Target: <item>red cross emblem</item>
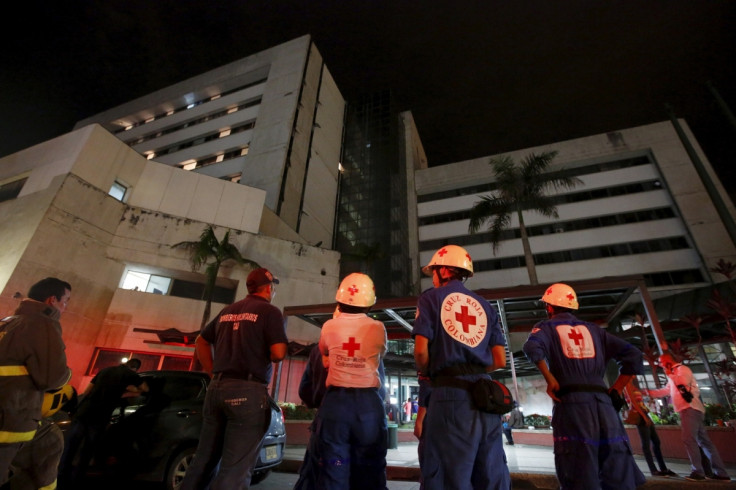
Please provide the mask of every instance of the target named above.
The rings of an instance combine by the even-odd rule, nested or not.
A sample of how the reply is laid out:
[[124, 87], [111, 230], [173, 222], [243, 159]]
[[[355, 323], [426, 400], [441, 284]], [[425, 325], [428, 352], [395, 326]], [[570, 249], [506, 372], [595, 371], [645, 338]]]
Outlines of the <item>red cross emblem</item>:
[[437, 252], [437, 254], [441, 257], [448, 253], [446, 249], [444, 248]]
[[350, 295], [352, 296], [356, 295], [354, 294], [360, 291], [359, 290], [355, 285], [352, 285], [349, 289], [348, 287], [348, 292], [350, 292]]
[[348, 352], [348, 357], [353, 357], [356, 351], [360, 349], [360, 343], [356, 343], [354, 337], [350, 337], [349, 342], [345, 343], [343, 343], [342, 348]]
[[576, 345], [580, 345], [580, 341], [584, 339], [584, 337], [581, 333], [574, 329], [572, 329], [568, 335], [569, 338], [574, 341]]
[[461, 306], [461, 313], [455, 313], [455, 319], [462, 324], [463, 331], [466, 333], [469, 333], [469, 325], [476, 325], [476, 317], [468, 314], [468, 306]]
[[574, 299], [575, 298], [573, 294], [569, 293], [568, 293], [566, 297], [567, 297], [568, 300], [572, 302]]

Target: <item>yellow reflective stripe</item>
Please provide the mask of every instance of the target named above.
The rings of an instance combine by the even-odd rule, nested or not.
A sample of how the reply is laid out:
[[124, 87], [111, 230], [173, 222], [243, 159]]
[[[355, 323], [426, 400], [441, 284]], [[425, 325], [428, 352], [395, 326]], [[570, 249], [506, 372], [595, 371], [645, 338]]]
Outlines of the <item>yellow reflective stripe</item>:
[[25, 432], [0, 431], [0, 443], [9, 443], [26, 442], [32, 440], [36, 432], [35, 428], [34, 430]]
[[41, 487], [37, 490], [55, 490], [57, 487], [57, 480], [54, 480], [51, 484]]
[[18, 365], [12, 366], [0, 366], [0, 376], [15, 376], [28, 375], [28, 369], [23, 365]]

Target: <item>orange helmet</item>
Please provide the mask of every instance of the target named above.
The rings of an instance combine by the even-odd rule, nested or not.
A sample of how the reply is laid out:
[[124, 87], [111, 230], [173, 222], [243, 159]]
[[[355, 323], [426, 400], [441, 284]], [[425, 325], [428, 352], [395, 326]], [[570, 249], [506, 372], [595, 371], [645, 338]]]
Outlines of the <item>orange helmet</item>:
[[573, 288], [568, 285], [561, 283], [555, 283], [547, 288], [541, 300], [542, 301], [548, 304], [576, 310], [579, 308], [577, 296]]
[[464, 248], [454, 245], [446, 245], [436, 252], [433, 256], [428, 265], [422, 268], [422, 272], [428, 276], [432, 276], [432, 272], [433, 268], [442, 266], [453, 267], [467, 271], [467, 277], [472, 277], [474, 272], [472, 258]]
[[369, 307], [374, 305], [376, 301], [375, 288], [372, 280], [368, 275], [360, 273], [351, 273], [343, 279], [336, 294], [336, 302], [359, 307]]

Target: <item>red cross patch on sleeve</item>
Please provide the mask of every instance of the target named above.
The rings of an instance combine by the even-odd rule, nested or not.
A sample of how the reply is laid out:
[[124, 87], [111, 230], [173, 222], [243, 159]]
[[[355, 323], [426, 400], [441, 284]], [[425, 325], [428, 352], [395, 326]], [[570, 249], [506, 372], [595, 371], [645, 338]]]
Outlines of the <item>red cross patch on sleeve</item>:
[[564, 355], [568, 358], [573, 359], [586, 359], [595, 357], [595, 346], [589, 330], [585, 325], [557, 325], [556, 330], [560, 338], [561, 347]]

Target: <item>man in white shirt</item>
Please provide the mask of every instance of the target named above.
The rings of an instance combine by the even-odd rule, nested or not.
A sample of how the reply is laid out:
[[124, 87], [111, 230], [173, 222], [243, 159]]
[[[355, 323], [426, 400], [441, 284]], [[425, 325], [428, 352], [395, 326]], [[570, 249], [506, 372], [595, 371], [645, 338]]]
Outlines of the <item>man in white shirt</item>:
[[658, 363], [664, 370], [668, 378], [668, 384], [663, 388], [643, 391], [653, 397], [661, 397], [670, 396], [675, 410], [680, 415], [683, 442], [686, 448], [691, 464], [691, 474], [685, 478], [692, 481], [702, 481], [706, 479], [699, 448], [702, 448], [706, 456], [710, 459], [714, 474], [710, 479], [726, 481], [730, 480], [722, 460], [716, 448], [707, 435], [704, 423], [705, 408], [700, 398], [700, 390], [691, 370], [687, 367], [674, 361], [673, 357], [667, 353], [663, 353], [659, 358]]

